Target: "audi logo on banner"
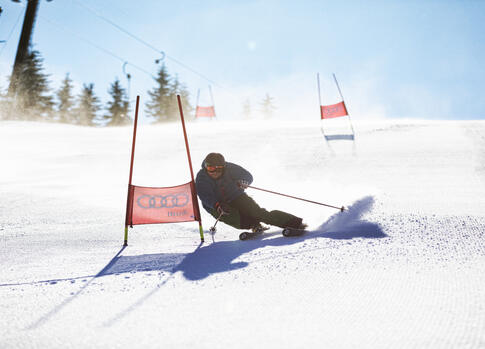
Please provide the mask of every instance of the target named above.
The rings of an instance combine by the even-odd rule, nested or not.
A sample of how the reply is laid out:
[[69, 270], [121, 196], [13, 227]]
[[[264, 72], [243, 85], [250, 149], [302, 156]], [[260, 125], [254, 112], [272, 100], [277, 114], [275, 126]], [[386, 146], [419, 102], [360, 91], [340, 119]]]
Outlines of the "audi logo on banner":
[[325, 115], [326, 116], [335, 114], [341, 112], [342, 112], [343, 114], [344, 110], [341, 104], [336, 106], [330, 107], [326, 107], [323, 111], [323, 112]]
[[178, 194], [173, 194], [162, 196], [164, 195], [142, 195], [138, 197], [137, 202], [138, 206], [145, 209], [149, 209], [153, 208], [157, 209], [166, 208], [170, 208], [185, 207], [189, 202], [189, 196], [183, 192]]

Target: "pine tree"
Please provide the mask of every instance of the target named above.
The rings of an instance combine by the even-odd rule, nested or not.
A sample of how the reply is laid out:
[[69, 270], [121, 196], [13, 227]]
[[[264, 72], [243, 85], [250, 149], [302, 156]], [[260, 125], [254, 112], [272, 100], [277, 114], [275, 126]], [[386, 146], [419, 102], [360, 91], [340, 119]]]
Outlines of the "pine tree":
[[117, 77], [111, 85], [108, 91], [112, 98], [112, 101], [109, 101], [107, 110], [108, 112], [104, 117], [105, 120], [107, 120], [106, 126], [115, 126], [124, 125], [130, 122], [129, 113], [129, 103], [128, 98], [126, 94], [126, 90], [122, 88], [118, 78]]
[[75, 110], [74, 122], [81, 125], [90, 126], [96, 125], [97, 112], [101, 109], [100, 104], [99, 98], [95, 95], [94, 90], [94, 84], [92, 83], [87, 85], [83, 83], [83, 88], [80, 95], [78, 97], [78, 102], [77, 106]]
[[168, 116], [169, 120], [178, 120], [180, 116], [179, 108], [178, 107], [177, 95], [180, 95], [182, 107], [185, 116], [192, 115], [193, 109], [189, 102], [189, 93], [185, 85], [180, 82], [177, 76], [176, 76], [173, 81], [170, 87], [170, 91], [169, 98], [168, 102], [169, 110]]
[[0, 120], [6, 119], [8, 118], [8, 114], [7, 111], [9, 106], [9, 102], [7, 96], [7, 92], [2, 88], [0, 88]]
[[148, 93], [150, 97], [150, 101], [146, 103], [146, 111], [149, 116], [153, 117], [156, 122], [169, 121], [171, 95], [170, 76], [167, 71], [165, 65], [162, 65], [159, 70], [156, 78], [155, 79], [157, 86], [150, 91]]
[[42, 64], [43, 60], [39, 52], [34, 50], [28, 53], [24, 61], [20, 66], [16, 81], [11, 81], [16, 87], [16, 94], [13, 98], [13, 106], [17, 112], [23, 113], [25, 118], [34, 119], [46, 119], [53, 115], [53, 107], [54, 103], [51, 95], [49, 86], [48, 75], [44, 74]]
[[178, 92], [181, 98], [181, 102], [184, 114], [184, 116], [188, 116], [190, 115], [193, 119], [193, 113], [194, 109], [190, 103], [189, 100], [190, 95], [188, 91], [188, 90], [184, 84], [182, 84]]
[[266, 118], [270, 118], [275, 110], [276, 110], [276, 108], [273, 103], [274, 98], [272, 97], [267, 93], [266, 93], [265, 97], [261, 103], [262, 112], [265, 117]]
[[67, 73], [63, 81], [62, 81], [60, 89], [57, 91], [56, 96], [58, 101], [57, 108], [58, 117], [60, 122], [68, 123], [72, 123], [74, 120], [73, 109], [74, 103], [74, 99], [72, 95], [72, 90], [73, 88], [72, 81], [69, 77], [69, 74]]
[[243, 108], [242, 112], [245, 119], [249, 119], [251, 116], [251, 112], [252, 112], [251, 108], [251, 104], [249, 99], [246, 99], [243, 104]]

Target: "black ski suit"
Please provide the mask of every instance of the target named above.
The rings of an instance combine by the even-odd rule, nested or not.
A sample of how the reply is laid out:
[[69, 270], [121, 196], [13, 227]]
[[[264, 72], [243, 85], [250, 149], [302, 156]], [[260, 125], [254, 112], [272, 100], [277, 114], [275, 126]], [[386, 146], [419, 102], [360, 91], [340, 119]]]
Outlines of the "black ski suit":
[[244, 191], [238, 184], [242, 180], [251, 183], [253, 179], [252, 175], [244, 168], [236, 164], [226, 162], [224, 170], [221, 176], [216, 179], [210, 177], [205, 169], [203, 163], [201, 169], [198, 173], [196, 179], [196, 185], [197, 193], [205, 210], [210, 213], [213, 217], [218, 218], [219, 214], [216, 208], [218, 204], [229, 208], [229, 213], [220, 218], [221, 221], [238, 229], [248, 229], [258, 227], [261, 222], [283, 228], [287, 227], [294, 228], [299, 228], [302, 222], [302, 219], [291, 214], [278, 210], [268, 211], [260, 206], [249, 196]]

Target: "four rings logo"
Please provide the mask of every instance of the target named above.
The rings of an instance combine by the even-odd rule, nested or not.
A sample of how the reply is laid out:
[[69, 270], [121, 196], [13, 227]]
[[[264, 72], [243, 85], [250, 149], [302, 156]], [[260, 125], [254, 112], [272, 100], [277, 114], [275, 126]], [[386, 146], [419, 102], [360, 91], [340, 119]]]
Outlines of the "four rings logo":
[[180, 193], [176, 194], [172, 194], [163, 196], [161, 195], [142, 195], [138, 197], [137, 202], [138, 206], [145, 209], [156, 208], [171, 208], [182, 207], [186, 206], [189, 202], [189, 196], [184, 193]]
[[342, 106], [343, 105], [336, 105], [338, 106], [326, 107], [327, 108], [323, 109], [323, 112], [326, 116], [331, 115], [335, 113], [342, 112], [342, 113], [345, 112]]

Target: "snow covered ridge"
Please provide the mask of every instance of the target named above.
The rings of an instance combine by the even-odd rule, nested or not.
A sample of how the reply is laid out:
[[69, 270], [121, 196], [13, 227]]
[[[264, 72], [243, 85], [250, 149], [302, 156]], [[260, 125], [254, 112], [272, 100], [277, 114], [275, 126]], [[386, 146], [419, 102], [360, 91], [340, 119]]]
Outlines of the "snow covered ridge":
[[[485, 343], [485, 295], [482, 288], [485, 275], [485, 121], [355, 121], [356, 144], [345, 141], [324, 142], [318, 123], [190, 122], [187, 127], [195, 171], [208, 151], [221, 151], [229, 161], [240, 163], [253, 172], [256, 186], [348, 208], [343, 212], [248, 189], [248, 193], [268, 209], [283, 209], [306, 218], [311, 232], [298, 238], [284, 238], [278, 229], [272, 229], [259, 239], [241, 242], [235, 230], [221, 223], [214, 242], [207, 235], [205, 243], [200, 246], [197, 223], [136, 226], [130, 230], [129, 247], [122, 248], [131, 138], [131, 127], [93, 128], [26, 122], [0, 122], [1, 171], [0, 185], [0, 348], [34, 347], [108, 347], [245, 348], [250, 347], [289, 348], [483, 347]], [[190, 179], [180, 124], [141, 126], [138, 133], [133, 183], [139, 185], [169, 186], [184, 183]], [[213, 218], [203, 212], [202, 222], [206, 231], [213, 223]]]

